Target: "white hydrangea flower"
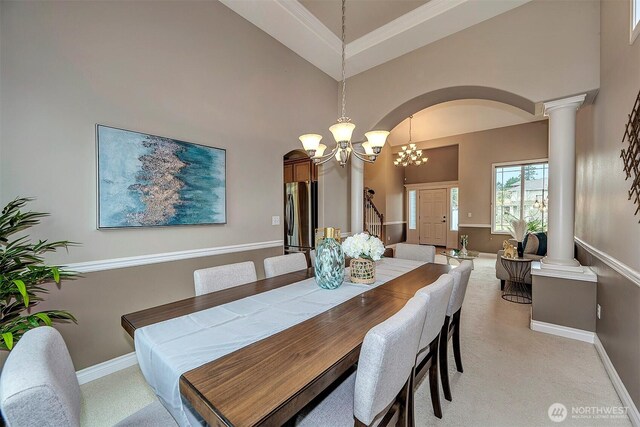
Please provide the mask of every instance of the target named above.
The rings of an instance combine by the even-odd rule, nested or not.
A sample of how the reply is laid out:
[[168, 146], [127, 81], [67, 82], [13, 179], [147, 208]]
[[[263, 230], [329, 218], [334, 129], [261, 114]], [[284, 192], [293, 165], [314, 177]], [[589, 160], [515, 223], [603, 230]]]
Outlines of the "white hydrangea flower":
[[375, 261], [381, 259], [385, 249], [381, 240], [366, 233], [360, 233], [349, 237], [342, 243], [343, 252], [348, 256], [352, 258], [366, 258]]

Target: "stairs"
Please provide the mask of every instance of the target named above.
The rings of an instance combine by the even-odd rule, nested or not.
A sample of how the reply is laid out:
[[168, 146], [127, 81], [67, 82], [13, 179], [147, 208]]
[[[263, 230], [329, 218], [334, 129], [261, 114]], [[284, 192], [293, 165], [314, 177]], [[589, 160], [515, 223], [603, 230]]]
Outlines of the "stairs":
[[374, 191], [366, 186], [364, 192], [364, 230], [371, 235], [379, 238], [384, 244], [384, 238], [383, 215], [377, 208], [373, 202]]

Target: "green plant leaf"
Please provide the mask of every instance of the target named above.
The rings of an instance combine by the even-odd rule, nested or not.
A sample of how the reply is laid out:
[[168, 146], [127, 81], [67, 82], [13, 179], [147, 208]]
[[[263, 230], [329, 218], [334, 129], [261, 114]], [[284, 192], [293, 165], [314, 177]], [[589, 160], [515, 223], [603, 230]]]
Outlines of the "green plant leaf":
[[24, 303], [26, 308], [29, 304], [29, 296], [27, 292], [25, 282], [19, 279], [14, 279], [12, 282], [15, 284], [23, 298]]
[[36, 313], [35, 316], [41, 319], [47, 326], [51, 326], [52, 324], [51, 318], [46, 314], [44, 313]]
[[4, 332], [6, 333], [2, 333], [2, 337], [8, 349], [11, 350], [13, 346], [13, 334], [10, 332]]
[[60, 283], [60, 272], [58, 268], [56, 267], [52, 267], [51, 270], [53, 274], [54, 281], [57, 283]]

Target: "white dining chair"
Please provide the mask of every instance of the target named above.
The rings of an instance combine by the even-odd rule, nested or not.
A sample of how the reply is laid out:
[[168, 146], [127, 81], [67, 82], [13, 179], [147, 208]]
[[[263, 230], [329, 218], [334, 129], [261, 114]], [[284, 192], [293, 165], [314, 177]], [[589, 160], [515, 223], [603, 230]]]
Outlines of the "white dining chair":
[[463, 373], [463, 368], [461, 359], [460, 340], [460, 319], [461, 311], [473, 266], [472, 261], [465, 260], [457, 267], [451, 270], [449, 274], [453, 275], [454, 281], [452, 294], [447, 309], [445, 320], [442, 328], [439, 348], [440, 370], [443, 392], [445, 397], [448, 401], [452, 401], [448, 372], [448, 342], [452, 337], [454, 355], [457, 371]]
[[441, 330], [443, 325], [454, 284], [454, 278], [449, 274], [443, 274], [435, 282], [417, 291], [416, 296], [424, 299], [427, 306], [427, 312], [419, 346], [414, 373], [413, 387], [425, 375], [429, 376], [432, 406], [436, 417], [442, 418], [438, 380], [438, 347]]
[[412, 414], [408, 405], [412, 372], [426, 316], [426, 305], [423, 297], [412, 297], [401, 310], [385, 321], [377, 325], [367, 332], [362, 345], [356, 372], [340, 383], [328, 394], [317, 402], [313, 402], [297, 416], [296, 426], [353, 426], [355, 421], [355, 426], [368, 426], [377, 425], [383, 420], [388, 420], [397, 413], [399, 420], [398, 425], [402, 425]]
[[194, 272], [195, 295], [197, 296], [226, 289], [248, 283], [256, 281], [257, 277], [254, 263], [251, 260], [246, 262], [237, 263], [196, 270]]
[[307, 260], [304, 253], [298, 252], [264, 259], [264, 264], [265, 276], [269, 278], [301, 270], [307, 269]]
[[398, 243], [395, 248], [394, 254], [394, 258], [434, 263], [435, 259], [435, 246], [402, 243]]
[[[65, 426], [76, 427], [80, 426], [81, 392], [74, 367], [64, 340], [58, 331], [51, 327], [43, 326], [31, 330], [25, 333], [8, 356], [0, 377], [0, 408], [7, 426], [11, 427], [36, 426]], [[177, 426], [176, 422], [162, 404], [156, 401], [119, 423], [117, 427], [150, 426]]]

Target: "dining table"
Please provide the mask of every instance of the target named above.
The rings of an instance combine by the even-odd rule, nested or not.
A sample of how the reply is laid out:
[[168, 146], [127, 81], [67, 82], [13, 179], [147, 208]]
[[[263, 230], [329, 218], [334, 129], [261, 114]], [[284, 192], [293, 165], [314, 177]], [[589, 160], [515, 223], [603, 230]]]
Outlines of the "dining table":
[[123, 315], [121, 319], [122, 326], [134, 340], [137, 358], [143, 375], [162, 403], [181, 426], [197, 425], [232, 426], [283, 425], [332, 384], [353, 369], [357, 362], [364, 337], [371, 328], [397, 313], [418, 290], [433, 283], [442, 275], [450, 271], [452, 266], [391, 258], [384, 258], [376, 263], [376, 282], [370, 285], [350, 283], [347, 268], [343, 285], [333, 290], [321, 289], [315, 282], [313, 268], [285, 274]]

